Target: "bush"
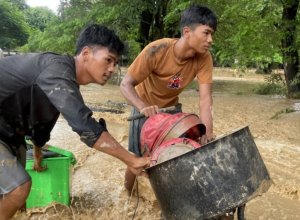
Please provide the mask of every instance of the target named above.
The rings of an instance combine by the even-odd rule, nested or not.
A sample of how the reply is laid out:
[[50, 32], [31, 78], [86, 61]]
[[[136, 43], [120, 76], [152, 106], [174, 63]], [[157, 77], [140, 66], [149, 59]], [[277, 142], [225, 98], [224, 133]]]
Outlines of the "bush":
[[264, 83], [261, 85], [259, 85], [255, 91], [255, 93], [262, 95], [276, 95], [274, 94], [281, 95], [286, 95], [286, 89], [280, 85], [274, 84]]
[[286, 95], [287, 93], [287, 88], [284, 80], [281, 74], [276, 73], [272, 73], [272, 74], [264, 78], [266, 82], [260, 85], [255, 89], [255, 93], [262, 95]]

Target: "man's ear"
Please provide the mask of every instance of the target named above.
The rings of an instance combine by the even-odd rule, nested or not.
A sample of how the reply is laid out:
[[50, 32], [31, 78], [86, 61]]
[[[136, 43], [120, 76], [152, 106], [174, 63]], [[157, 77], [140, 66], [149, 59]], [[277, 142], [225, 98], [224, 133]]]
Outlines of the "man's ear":
[[184, 27], [183, 27], [182, 31], [182, 35], [187, 38], [187, 36], [188, 38], [191, 31], [191, 28], [187, 26], [186, 26]]
[[86, 46], [82, 48], [81, 53], [82, 56], [84, 61], [87, 61], [89, 56], [91, 52], [91, 48], [90, 48], [87, 46]]

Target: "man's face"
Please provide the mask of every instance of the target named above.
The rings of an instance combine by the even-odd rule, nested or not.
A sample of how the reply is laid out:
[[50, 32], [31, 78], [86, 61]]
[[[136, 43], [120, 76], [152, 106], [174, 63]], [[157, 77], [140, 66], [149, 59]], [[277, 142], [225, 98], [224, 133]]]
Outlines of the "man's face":
[[188, 43], [192, 49], [193, 49], [198, 53], [202, 53], [200, 54], [206, 53], [212, 44], [213, 41], [212, 36], [214, 32], [214, 30], [210, 27], [206, 25], [200, 25], [202, 24], [198, 25], [193, 28], [187, 28], [186, 35], [186, 36]]
[[98, 47], [88, 48], [90, 49], [90, 53], [88, 53], [88, 58], [86, 61], [85, 65], [87, 73], [89, 74], [92, 79], [93, 82], [102, 85], [106, 84], [106, 83], [111, 77], [115, 70], [115, 66], [117, 65], [118, 60], [118, 56], [114, 53], [110, 52], [107, 47], [102, 47], [96, 46]]

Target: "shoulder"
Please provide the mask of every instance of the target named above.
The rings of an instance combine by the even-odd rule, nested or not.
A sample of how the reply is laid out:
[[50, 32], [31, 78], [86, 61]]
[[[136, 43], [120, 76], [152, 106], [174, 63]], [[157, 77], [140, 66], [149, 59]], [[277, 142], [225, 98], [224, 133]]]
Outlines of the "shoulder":
[[203, 60], [212, 59], [212, 55], [210, 51], [205, 52], [207, 53], [200, 54], [196, 54], [196, 58], [200, 60]]
[[47, 82], [57, 83], [61, 83], [64, 81], [76, 81], [76, 76], [75, 61], [73, 57], [68, 55], [63, 55], [52, 53], [46, 52], [48, 53], [43, 53], [40, 55], [39, 64], [40, 72], [38, 77], [37, 80], [38, 83], [43, 83], [47, 84]]
[[176, 41], [178, 39], [170, 38], [161, 38], [163, 39], [159, 39], [151, 42], [146, 46], [149, 47], [164, 46], [168, 46], [172, 44], [172, 42]]
[[73, 66], [75, 63], [74, 58], [72, 56], [68, 55], [63, 55], [51, 52], [44, 52], [46, 53], [42, 53], [38, 56], [40, 56], [39, 62], [40, 60], [40, 64], [45, 64], [47, 65], [59, 63], [68, 65]]
[[201, 54], [197, 54], [195, 57], [195, 58], [197, 62], [200, 66], [205, 65], [211, 65], [213, 64], [213, 60], [212, 55], [210, 51], [205, 52], [207, 53]]
[[145, 51], [149, 56], [153, 56], [159, 53], [163, 53], [171, 47], [172, 45], [176, 40], [177, 39], [169, 38], [164, 38], [157, 40], [150, 43], [145, 47]]

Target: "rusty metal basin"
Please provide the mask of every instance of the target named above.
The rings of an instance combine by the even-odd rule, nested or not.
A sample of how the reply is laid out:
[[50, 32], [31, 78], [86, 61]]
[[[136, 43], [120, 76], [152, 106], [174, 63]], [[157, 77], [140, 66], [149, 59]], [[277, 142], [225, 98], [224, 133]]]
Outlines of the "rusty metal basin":
[[206, 219], [220, 216], [230, 209], [235, 208], [260, 195], [268, 190], [271, 184], [271, 180], [268, 172], [255, 143], [248, 127], [246, 126], [221, 137], [197, 149], [192, 150], [184, 154], [151, 167], [147, 169], [152, 187], [159, 203], [161, 207], [163, 216], [168, 220]]

